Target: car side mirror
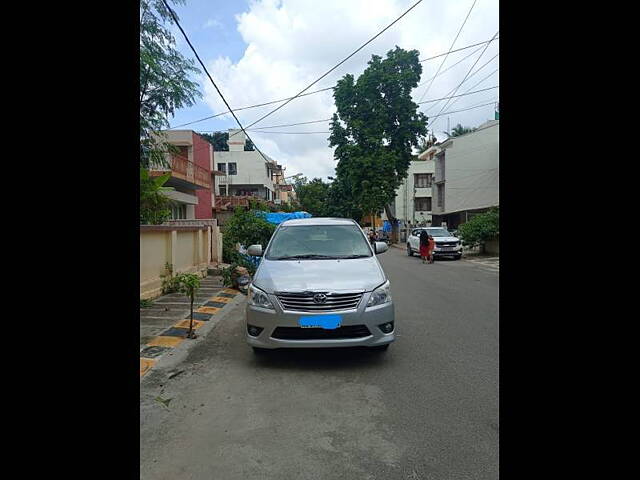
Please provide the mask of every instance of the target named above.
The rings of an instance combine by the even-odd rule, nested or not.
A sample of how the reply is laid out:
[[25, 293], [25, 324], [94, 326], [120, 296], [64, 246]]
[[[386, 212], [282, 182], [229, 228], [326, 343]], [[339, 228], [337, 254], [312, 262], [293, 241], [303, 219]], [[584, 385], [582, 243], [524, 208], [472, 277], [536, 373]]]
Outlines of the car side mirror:
[[248, 255], [253, 256], [261, 257], [263, 255], [262, 246], [260, 245], [252, 245], [248, 247], [247, 251]]
[[386, 252], [388, 250], [388, 246], [387, 243], [383, 242], [375, 242], [374, 246], [376, 255]]

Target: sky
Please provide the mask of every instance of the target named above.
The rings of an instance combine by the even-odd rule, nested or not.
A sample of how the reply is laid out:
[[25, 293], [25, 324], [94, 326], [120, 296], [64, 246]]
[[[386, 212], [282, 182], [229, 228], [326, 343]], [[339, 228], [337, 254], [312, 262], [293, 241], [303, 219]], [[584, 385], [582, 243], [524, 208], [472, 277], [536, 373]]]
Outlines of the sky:
[[[174, 7], [187, 34], [225, 98], [233, 109], [294, 96], [401, 15], [415, 0], [187, 0], [186, 4]], [[397, 45], [405, 50], [418, 49], [420, 59], [447, 53], [475, 0], [424, 0], [403, 18], [357, 54], [307, 91], [334, 86], [337, 80], [350, 72], [357, 78], [364, 70], [373, 54], [383, 56]], [[422, 84], [412, 92], [414, 102], [437, 99], [450, 95], [469, 73], [469, 78], [454, 92], [458, 94], [499, 86], [499, 39], [490, 43], [449, 54], [443, 64], [444, 56], [423, 62]], [[336, 163], [328, 143], [329, 122], [261, 130], [247, 130], [260, 149], [286, 168], [286, 176], [300, 173], [309, 178], [333, 176]], [[433, 127], [438, 140], [446, 139], [447, 121], [452, 129], [458, 123], [472, 128], [494, 118], [494, 104], [499, 97], [499, 87], [452, 99], [443, 112], [451, 112], [434, 120]], [[330, 90], [297, 98], [252, 128], [328, 119], [336, 111]], [[477, 0], [453, 47], [458, 48], [489, 40], [499, 31], [498, 0]], [[194, 78], [201, 86], [202, 97], [194, 106], [179, 110], [169, 122], [172, 127], [225, 111], [226, 106], [203, 72]], [[238, 127], [232, 116], [228, 114], [183, 127], [198, 132], [224, 131]], [[240, 111], [235, 113], [245, 127], [279, 105], [279, 103]], [[431, 118], [439, 114], [447, 101], [420, 104], [420, 110]], [[178, 50], [188, 58], [196, 59], [176, 26], [173, 30]], [[276, 132], [322, 132], [309, 134], [285, 134]], [[442, 74], [430, 81], [439, 69]], [[457, 112], [475, 106], [479, 108]]]

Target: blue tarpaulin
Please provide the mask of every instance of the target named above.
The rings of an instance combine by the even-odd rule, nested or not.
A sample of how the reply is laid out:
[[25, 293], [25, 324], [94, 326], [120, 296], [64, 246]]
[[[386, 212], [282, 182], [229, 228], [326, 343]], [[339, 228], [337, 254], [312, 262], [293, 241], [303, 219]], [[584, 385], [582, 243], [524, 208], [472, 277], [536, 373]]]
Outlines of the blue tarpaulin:
[[392, 231], [392, 227], [389, 221], [385, 220], [384, 219], [383, 226], [383, 231], [386, 232], [390, 232]]
[[309, 213], [305, 212], [294, 212], [290, 213], [280, 212], [269, 212], [259, 211], [255, 214], [262, 216], [267, 221], [273, 224], [277, 225], [287, 220], [296, 219], [309, 218], [313, 217]]

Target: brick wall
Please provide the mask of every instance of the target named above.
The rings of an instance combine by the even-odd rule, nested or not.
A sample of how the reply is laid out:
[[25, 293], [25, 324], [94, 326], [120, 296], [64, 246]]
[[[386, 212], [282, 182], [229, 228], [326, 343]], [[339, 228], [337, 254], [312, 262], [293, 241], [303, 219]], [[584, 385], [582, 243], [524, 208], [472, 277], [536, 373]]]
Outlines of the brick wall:
[[[193, 156], [195, 164], [205, 169], [210, 173], [211, 169], [210, 156], [210, 151], [213, 147], [210, 143], [196, 133], [193, 133]], [[208, 219], [212, 218], [212, 190], [206, 189], [200, 189], [195, 192], [198, 199], [198, 203], [195, 207], [195, 219]]]

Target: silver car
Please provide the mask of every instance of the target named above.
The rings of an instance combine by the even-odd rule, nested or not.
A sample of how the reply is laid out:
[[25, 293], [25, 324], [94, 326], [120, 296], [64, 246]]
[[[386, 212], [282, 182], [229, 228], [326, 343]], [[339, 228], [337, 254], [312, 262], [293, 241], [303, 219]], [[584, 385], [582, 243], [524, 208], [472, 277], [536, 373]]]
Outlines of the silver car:
[[249, 288], [248, 296], [246, 334], [247, 342], [258, 353], [265, 349], [365, 346], [384, 351], [394, 339], [394, 311], [389, 282], [375, 255], [386, 251], [389, 247], [383, 242], [370, 243], [360, 226], [354, 220], [338, 218], [308, 218], [285, 221], [278, 226], [264, 252], [261, 245], [253, 245], [248, 248], [249, 255], [263, 256]]

